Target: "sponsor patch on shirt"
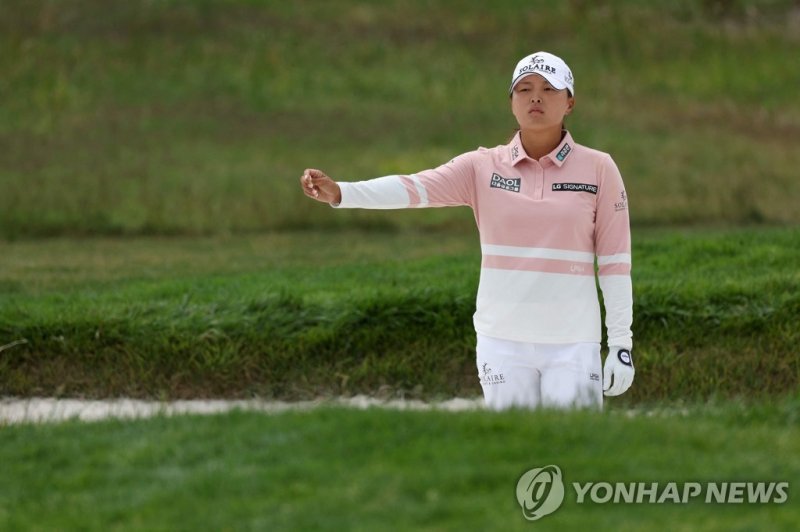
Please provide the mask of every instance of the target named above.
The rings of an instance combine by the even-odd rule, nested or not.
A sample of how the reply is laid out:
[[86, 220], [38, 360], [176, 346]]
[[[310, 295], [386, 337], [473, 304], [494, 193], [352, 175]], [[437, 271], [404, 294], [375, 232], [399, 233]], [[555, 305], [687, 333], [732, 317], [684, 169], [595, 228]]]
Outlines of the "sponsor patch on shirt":
[[615, 211], [620, 212], [618, 211], [623, 211], [628, 209], [627, 197], [626, 192], [627, 191], [623, 190], [620, 195], [621, 202], [615, 202]]
[[521, 178], [505, 178], [496, 173], [493, 173], [491, 179], [490, 188], [499, 188], [505, 190], [516, 192], [520, 192], [521, 182]]
[[556, 156], [556, 158], [560, 161], [564, 161], [564, 160], [570, 152], [571, 148], [569, 144], [565, 144]]
[[588, 192], [593, 194], [597, 194], [598, 187], [594, 185], [582, 183], [555, 183], [551, 186], [553, 191], [561, 191], [584, 192]]

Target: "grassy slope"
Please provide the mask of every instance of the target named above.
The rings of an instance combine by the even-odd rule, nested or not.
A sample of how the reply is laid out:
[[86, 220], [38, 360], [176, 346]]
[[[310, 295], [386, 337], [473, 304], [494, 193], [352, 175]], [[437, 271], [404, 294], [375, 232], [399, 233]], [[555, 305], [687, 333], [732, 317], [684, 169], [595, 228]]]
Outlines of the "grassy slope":
[[[0, 353], [0, 393], [159, 396], [307, 396], [319, 393], [379, 392], [429, 396], [480, 393], [474, 375], [472, 317], [479, 264], [477, 240], [474, 235], [404, 233], [296, 233], [220, 239], [159, 239], [20, 242], [2, 247], [10, 265], [0, 278], [0, 346], [22, 338], [29, 341]], [[787, 393], [797, 388], [800, 365], [798, 346], [800, 234], [796, 229], [638, 231], [634, 242], [635, 339], [638, 367], [637, 384], [622, 402], [738, 395], [751, 396]]]
[[[0, 526], [4, 529], [57, 529], [66, 530], [150, 529], [357, 530], [529, 530], [514, 496], [518, 476], [529, 469], [555, 463], [562, 469], [567, 487], [565, 502], [558, 511], [534, 524], [549, 530], [663, 530], [666, 522], [671, 530], [793, 530], [800, 517], [794, 489], [800, 478], [800, 433], [797, 426], [798, 399], [764, 405], [693, 407], [680, 414], [648, 409], [633, 417], [614, 410], [602, 414], [579, 412], [438, 412], [356, 411], [332, 408], [274, 415], [242, 413], [204, 417], [187, 416], [136, 421], [4, 427], [0, 434], [0, 459], [5, 469], [0, 478]], [[676, 482], [790, 482], [789, 501], [783, 504], [704, 504], [702, 498], [690, 504], [576, 504], [572, 482], [598, 482]]]
[[539, 48], [564, 55], [577, 75], [578, 108], [569, 126], [579, 141], [612, 153], [626, 178], [634, 223], [733, 221], [799, 222], [796, 198], [800, 112], [795, 89], [800, 83], [800, 70], [791, 67], [798, 51], [797, 8], [790, 0], [743, 2], [671, 2], [661, 8], [639, 0], [607, 2], [463, 2], [457, 1], [361, 2], [205, 1], [7, 0], [0, 5], [0, 183], [0, 238], [63, 234], [202, 233], [340, 225], [470, 225], [468, 212], [449, 210], [403, 213], [334, 212], [313, 208], [296, 189], [297, 177], [305, 166], [322, 167], [338, 178], [353, 180], [432, 167], [463, 151], [503, 143], [514, 125], [505, 95], [510, 70], [519, 58]]

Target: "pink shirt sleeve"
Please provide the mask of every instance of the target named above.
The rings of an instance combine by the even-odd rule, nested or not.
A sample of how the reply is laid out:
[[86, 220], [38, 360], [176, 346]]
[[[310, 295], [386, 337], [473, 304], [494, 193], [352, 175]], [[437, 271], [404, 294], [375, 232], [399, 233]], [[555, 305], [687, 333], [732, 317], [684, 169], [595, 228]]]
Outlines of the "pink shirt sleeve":
[[475, 175], [472, 152], [460, 155], [449, 162], [433, 169], [427, 170], [408, 176], [404, 176], [407, 189], [411, 198], [413, 206], [428, 206], [432, 207], [473, 205], [475, 193]]
[[600, 179], [598, 188], [595, 233], [595, 246], [600, 275], [629, 274], [631, 267], [631, 242], [627, 195], [622, 178], [616, 165], [610, 156], [606, 156], [600, 172]]
[[449, 162], [435, 168], [408, 175], [391, 175], [360, 182], [338, 182], [342, 192], [342, 202], [334, 207], [345, 208], [390, 209], [473, 205], [475, 192], [474, 178], [473, 151], [459, 156]]

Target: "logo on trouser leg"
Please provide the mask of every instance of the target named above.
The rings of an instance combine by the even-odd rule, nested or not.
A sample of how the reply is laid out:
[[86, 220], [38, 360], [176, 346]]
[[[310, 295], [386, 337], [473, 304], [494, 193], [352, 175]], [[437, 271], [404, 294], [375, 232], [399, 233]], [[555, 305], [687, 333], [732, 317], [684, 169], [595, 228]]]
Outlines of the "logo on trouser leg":
[[502, 373], [496, 374], [492, 373], [492, 369], [488, 367], [488, 363], [483, 363], [482, 368], [482, 375], [480, 379], [482, 385], [488, 385], [501, 384], [505, 383], [504, 375]]

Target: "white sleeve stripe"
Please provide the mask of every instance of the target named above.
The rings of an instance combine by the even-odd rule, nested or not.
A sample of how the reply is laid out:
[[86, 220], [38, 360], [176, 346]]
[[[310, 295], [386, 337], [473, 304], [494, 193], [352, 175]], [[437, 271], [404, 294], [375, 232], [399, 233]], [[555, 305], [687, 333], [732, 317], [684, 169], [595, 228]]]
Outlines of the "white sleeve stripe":
[[626, 264], [631, 264], [631, 255], [629, 254], [622, 253], [620, 254], [602, 256], [598, 256], [597, 261], [599, 266], [604, 266], [604, 265], [621, 263]]
[[491, 255], [522, 258], [532, 258], [562, 260], [578, 262], [594, 263], [594, 253], [548, 248], [535, 248], [484, 244], [481, 247], [483, 255]]
[[358, 182], [339, 182], [342, 195], [342, 200], [338, 208], [398, 209], [409, 207], [409, 194], [398, 175], [390, 175], [370, 180]]
[[420, 199], [419, 207], [423, 207], [428, 205], [428, 200], [427, 191], [421, 182], [419, 176], [415, 174], [411, 174], [410, 177], [415, 186]]

